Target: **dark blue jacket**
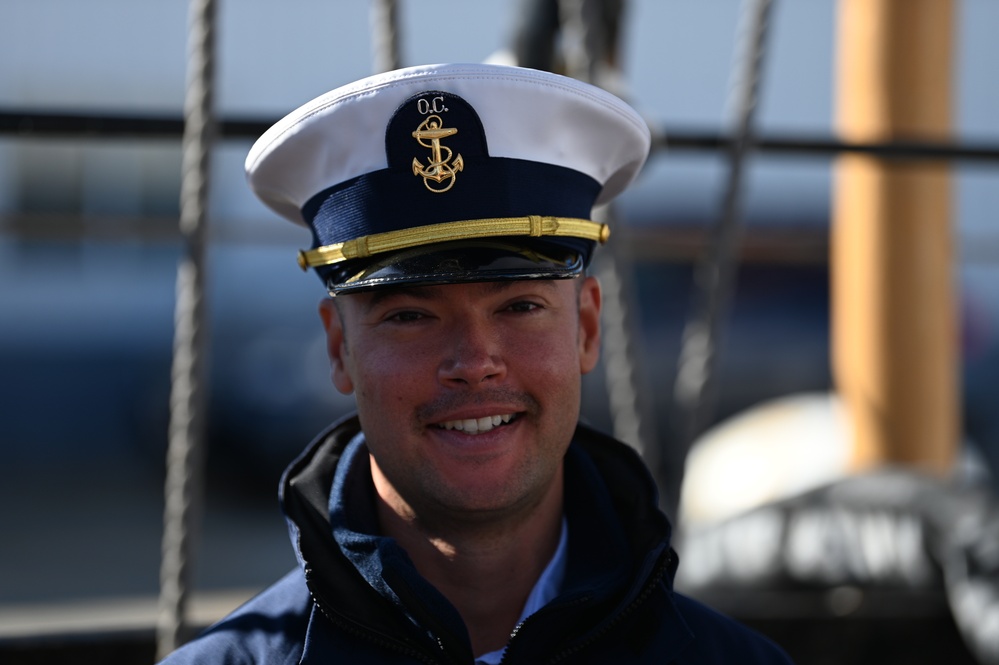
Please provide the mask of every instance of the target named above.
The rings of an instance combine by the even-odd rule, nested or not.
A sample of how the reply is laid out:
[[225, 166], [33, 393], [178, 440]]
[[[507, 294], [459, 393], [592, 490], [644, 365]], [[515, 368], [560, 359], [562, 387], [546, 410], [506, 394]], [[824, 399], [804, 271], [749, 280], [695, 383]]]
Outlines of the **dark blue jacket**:
[[[323, 433], [286, 471], [280, 491], [301, 566], [166, 660], [171, 665], [186, 663], [428, 663], [472, 665], [473, 656], [465, 627], [455, 608], [420, 575], [395, 541], [378, 535], [366, 455], [349, 455], [363, 441], [356, 419], [349, 419]], [[639, 457], [625, 445], [580, 425], [566, 457], [565, 501], [570, 551], [560, 596], [517, 626], [508, 646], [503, 663], [592, 663], [763, 664], [790, 662], [784, 652], [756, 633], [671, 589], [678, 558], [669, 545], [670, 525], [658, 508], [656, 487]]]

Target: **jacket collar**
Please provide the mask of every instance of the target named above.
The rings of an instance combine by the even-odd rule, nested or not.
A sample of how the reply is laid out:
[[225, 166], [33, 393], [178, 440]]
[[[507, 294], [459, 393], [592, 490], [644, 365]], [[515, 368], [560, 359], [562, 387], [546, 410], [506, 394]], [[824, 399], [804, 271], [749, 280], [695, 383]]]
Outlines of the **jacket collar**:
[[[359, 423], [354, 415], [327, 428], [289, 467], [282, 478], [280, 496], [298, 558], [311, 593], [321, 611], [336, 624], [405, 650], [439, 658], [441, 651], [471, 655], [468, 637], [457, 611], [427, 582], [419, 576], [403, 550], [391, 539], [379, 536]], [[633, 449], [581, 425], [566, 457], [566, 510], [569, 527], [569, 559], [562, 593], [552, 604], [529, 620], [533, 627], [518, 634], [520, 648], [544, 648], [575, 643], [600, 626], [594, 623], [621, 613], [661, 581], [671, 587], [677, 559], [669, 548], [670, 524], [657, 507], [658, 496], [650, 474]], [[347, 501], [351, 506], [349, 514], [342, 508]]]

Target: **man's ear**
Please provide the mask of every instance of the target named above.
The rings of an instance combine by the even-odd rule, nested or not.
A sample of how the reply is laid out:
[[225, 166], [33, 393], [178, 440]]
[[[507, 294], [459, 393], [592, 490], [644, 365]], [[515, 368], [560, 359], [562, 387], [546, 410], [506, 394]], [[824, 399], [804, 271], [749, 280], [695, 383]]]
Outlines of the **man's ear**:
[[349, 353], [346, 342], [342, 317], [335, 302], [332, 298], [326, 298], [319, 302], [319, 314], [326, 332], [327, 340], [327, 349], [330, 361], [332, 382], [339, 392], [346, 394], [353, 393], [354, 387], [347, 362]]
[[599, 359], [600, 347], [600, 316], [602, 297], [600, 286], [596, 278], [591, 276], [585, 278], [579, 292], [579, 328], [578, 339], [581, 373], [586, 374], [594, 369]]

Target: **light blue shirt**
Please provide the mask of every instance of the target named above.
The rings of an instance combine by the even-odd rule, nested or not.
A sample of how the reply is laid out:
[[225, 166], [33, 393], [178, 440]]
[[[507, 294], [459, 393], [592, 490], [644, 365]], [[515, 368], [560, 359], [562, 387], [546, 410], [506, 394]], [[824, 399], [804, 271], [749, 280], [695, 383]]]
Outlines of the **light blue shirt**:
[[[559, 543], [553, 556], [540, 576], [528, 597], [517, 624], [519, 626], [525, 619], [555, 598], [561, 587], [565, 572], [567, 556], [567, 522], [563, 516]], [[505, 645], [503, 648], [478, 656], [475, 660], [476, 665], [499, 665], [506, 649]]]

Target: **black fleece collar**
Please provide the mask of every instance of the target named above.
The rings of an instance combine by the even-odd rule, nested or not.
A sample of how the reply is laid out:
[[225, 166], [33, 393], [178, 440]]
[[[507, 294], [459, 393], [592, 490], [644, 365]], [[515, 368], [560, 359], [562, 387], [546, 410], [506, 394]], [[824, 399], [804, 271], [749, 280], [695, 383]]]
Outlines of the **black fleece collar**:
[[[323, 613], [336, 623], [401, 647], [439, 656], [441, 648], [450, 653], [471, 653], [467, 632], [456, 610], [425, 580], [419, 576], [405, 552], [390, 539], [378, 536], [370, 482], [364, 473], [348, 474], [344, 452], [361, 431], [356, 417], [349, 417], [328, 428], [294, 461], [283, 476], [279, 495], [309, 588]], [[562, 593], [529, 621], [532, 629], [517, 637], [522, 644], [535, 648], [575, 642], [635, 599], [665, 560], [671, 527], [657, 507], [658, 496], [650, 474], [632, 449], [580, 424], [566, 458], [566, 511], [569, 528], [569, 558]], [[663, 581], [670, 586], [677, 559], [674, 555]], [[339, 475], [338, 496], [329, 494]], [[358, 453], [350, 466], [360, 465]]]

